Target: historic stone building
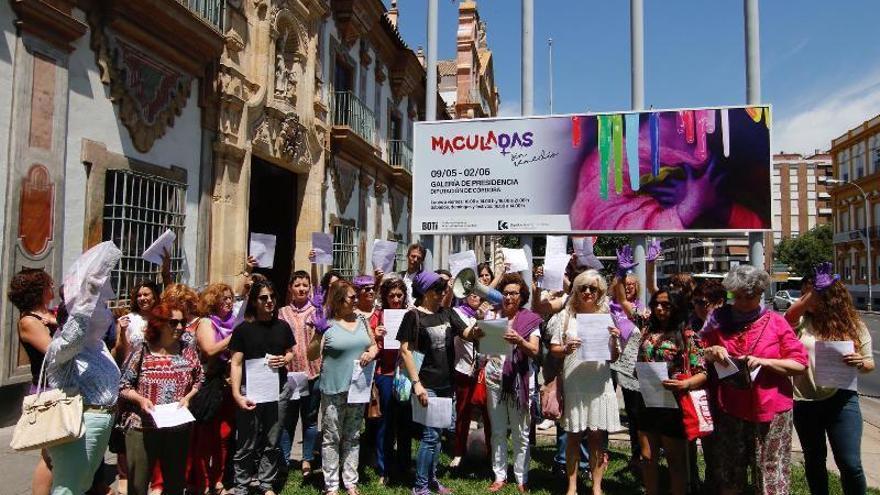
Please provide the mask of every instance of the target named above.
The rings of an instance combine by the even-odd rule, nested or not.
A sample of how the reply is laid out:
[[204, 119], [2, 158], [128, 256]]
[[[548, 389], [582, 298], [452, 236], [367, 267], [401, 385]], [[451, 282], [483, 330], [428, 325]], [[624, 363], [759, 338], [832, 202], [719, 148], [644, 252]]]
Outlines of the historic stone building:
[[[113, 240], [125, 254], [112, 279], [120, 299], [127, 299], [128, 288], [135, 279], [155, 276], [158, 267], [139, 259], [143, 250], [168, 227], [178, 234], [172, 253], [172, 269], [179, 279], [195, 285], [204, 266], [207, 226], [199, 221], [204, 166], [210, 163], [210, 144], [214, 138], [214, 75], [223, 44], [223, 1], [139, 0], [135, 1], [43, 0], [4, 0], [0, 2], [0, 172], [3, 212], [0, 216], [0, 245], [2, 249], [2, 285], [5, 291], [11, 275], [24, 267], [45, 268], [60, 286], [63, 271], [86, 248], [104, 240]], [[3, 333], [0, 342], [0, 386], [30, 381], [30, 372], [15, 329], [18, 315], [5, 296], [0, 301]]]
[[323, 183], [328, 109], [321, 56], [323, 27], [329, 15], [329, 3], [324, 0], [242, 0], [228, 3], [225, 48], [219, 62], [217, 89], [219, 102], [217, 135], [213, 145], [213, 165], [208, 176], [212, 178], [210, 197], [210, 243], [205, 255], [209, 260], [208, 280], [233, 283], [244, 268], [251, 232], [275, 235], [277, 241], [274, 267], [266, 273], [282, 288], [286, 287], [292, 264], [305, 266], [311, 232], [322, 230]]

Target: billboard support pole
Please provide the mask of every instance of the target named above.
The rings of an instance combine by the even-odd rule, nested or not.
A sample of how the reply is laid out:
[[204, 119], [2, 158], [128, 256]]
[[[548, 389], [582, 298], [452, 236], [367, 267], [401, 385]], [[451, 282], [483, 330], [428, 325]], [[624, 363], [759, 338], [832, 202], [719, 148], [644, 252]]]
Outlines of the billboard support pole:
[[[437, 92], [438, 88], [437, 79], [437, 62], [438, 12], [438, 0], [428, 0], [427, 23], [426, 84], [426, 98], [425, 102], [426, 106], [425, 111], [426, 121], [432, 121], [437, 120]], [[440, 236], [435, 235], [430, 237], [430, 242], [425, 245], [430, 254], [431, 264], [427, 265], [428, 259], [425, 260], [424, 269], [434, 270], [434, 252], [440, 244]], [[426, 258], [430, 257], [426, 254]]]
[[[534, 0], [521, 0], [522, 15], [521, 52], [521, 114], [526, 117], [534, 114], [534, 57], [533, 53], [534, 47]], [[532, 235], [524, 235], [519, 238], [529, 264], [526, 271], [522, 272], [523, 279], [530, 290], [532, 286], [533, 255], [532, 251], [533, 239]], [[531, 299], [526, 307], [531, 309]]]
[[[758, 0], [744, 0], [745, 41], [746, 63], [746, 82], [747, 104], [752, 105], [759, 105], [761, 101], [760, 52], [759, 19]], [[750, 261], [751, 265], [761, 269], [765, 268], [764, 251], [764, 232], [751, 232], [748, 236]]]
[[[643, 0], [630, 0], [631, 68], [631, 102], [633, 110], [643, 110], [645, 105], [644, 98], [644, 13]], [[634, 269], [635, 274], [639, 281], [639, 296], [642, 303], [646, 304], [648, 299], [647, 288], [647, 263], [646, 259], [647, 239], [645, 235], [641, 234], [632, 237], [634, 260], [637, 264]]]

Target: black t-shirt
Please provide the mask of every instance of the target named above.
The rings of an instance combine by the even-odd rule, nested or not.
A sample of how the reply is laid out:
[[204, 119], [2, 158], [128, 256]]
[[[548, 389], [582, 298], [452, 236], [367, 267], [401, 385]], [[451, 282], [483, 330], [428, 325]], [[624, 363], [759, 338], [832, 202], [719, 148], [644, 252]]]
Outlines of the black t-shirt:
[[[244, 360], [260, 358], [265, 358], [266, 354], [283, 355], [296, 344], [292, 330], [287, 323], [277, 318], [269, 321], [245, 321], [234, 328], [228, 348], [233, 353], [242, 351]], [[279, 370], [279, 388], [287, 381], [287, 368], [282, 366]], [[245, 366], [242, 365], [242, 384], [246, 385]]]
[[418, 344], [410, 349], [423, 353], [425, 357], [419, 373], [419, 379], [425, 388], [434, 389], [450, 387], [452, 383], [452, 372], [454, 364], [454, 336], [461, 336], [467, 326], [454, 310], [445, 307], [433, 314], [429, 314], [418, 311], [418, 335], [416, 339], [416, 317], [414, 313], [417, 309], [408, 311], [402, 321], [398, 334], [398, 341]]

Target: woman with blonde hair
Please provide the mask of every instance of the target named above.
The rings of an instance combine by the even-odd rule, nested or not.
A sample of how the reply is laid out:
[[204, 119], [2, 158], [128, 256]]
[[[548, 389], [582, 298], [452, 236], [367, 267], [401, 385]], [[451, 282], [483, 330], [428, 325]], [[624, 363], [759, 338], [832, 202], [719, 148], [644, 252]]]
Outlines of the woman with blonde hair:
[[[595, 495], [601, 493], [601, 483], [607, 464], [605, 446], [609, 432], [621, 429], [618, 410], [618, 403], [611, 377], [609, 362], [587, 362], [580, 359], [575, 352], [583, 344], [577, 336], [577, 314], [609, 313], [608, 289], [606, 281], [598, 271], [590, 269], [580, 274], [574, 279], [568, 300], [564, 309], [552, 317], [548, 325], [551, 336], [550, 353], [564, 359], [561, 373], [564, 401], [564, 406], [561, 426], [567, 433], [566, 456], [566, 470], [568, 481], [568, 495], [576, 494], [577, 476], [581, 439], [586, 433], [589, 446], [589, 464], [593, 483], [592, 490]], [[611, 348], [612, 362], [618, 358], [620, 331], [616, 328], [609, 328], [609, 344]]]
[[863, 424], [857, 391], [821, 386], [816, 383], [815, 367], [817, 342], [829, 341], [852, 342], [853, 352], [844, 355], [840, 360], [862, 373], [873, 371], [875, 367], [872, 351], [872, 337], [853, 304], [851, 296], [844, 284], [831, 274], [831, 263], [817, 266], [815, 280], [804, 284], [803, 296], [785, 313], [786, 320], [796, 328], [800, 340], [809, 353], [810, 364], [806, 374], [794, 376], [794, 425], [804, 452], [806, 477], [811, 493], [816, 495], [829, 493], [826, 465], [826, 436], [841, 476], [841, 484], [845, 494], [864, 494], [866, 490], [866, 479], [861, 460], [861, 440]]

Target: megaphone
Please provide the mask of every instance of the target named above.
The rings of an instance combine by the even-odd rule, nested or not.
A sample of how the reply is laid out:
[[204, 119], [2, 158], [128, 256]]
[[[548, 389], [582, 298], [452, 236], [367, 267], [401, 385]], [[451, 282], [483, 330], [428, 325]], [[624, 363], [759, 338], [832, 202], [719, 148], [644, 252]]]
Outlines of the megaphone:
[[496, 306], [501, 304], [503, 297], [501, 293], [497, 290], [479, 283], [477, 276], [473, 269], [469, 268], [463, 268], [456, 277], [453, 284], [453, 293], [457, 298], [462, 299], [466, 298], [469, 294], [476, 294], [485, 300]]

